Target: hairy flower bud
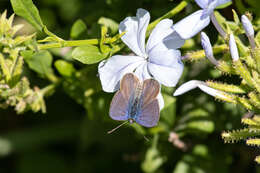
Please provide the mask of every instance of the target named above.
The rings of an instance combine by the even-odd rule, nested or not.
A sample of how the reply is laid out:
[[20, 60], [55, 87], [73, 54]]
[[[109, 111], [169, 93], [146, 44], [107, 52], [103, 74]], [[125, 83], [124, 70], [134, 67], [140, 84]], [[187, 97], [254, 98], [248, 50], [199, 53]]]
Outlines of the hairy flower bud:
[[214, 58], [213, 51], [210, 41], [207, 35], [203, 32], [201, 32], [201, 44], [205, 52], [206, 57], [210, 60], [209, 61], [215, 65], [218, 65], [218, 61]]
[[245, 31], [247, 36], [250, 37], [254, 37], [254, 30], [252, 25], [250, 21], [247, 17], [246, 15], [242, 15], [241, 19], [243, 27]]
[[250, 45], [252, 48], [253, 49], [256, 47], [254, 39], [254, 30], [252, 25], [250, 21], [246, 15], [242, 15], [241, 19], [243, 27], [248, 38], [250, 43]]
[[234, 60], [232, 61], [236, 61], [239, 60], [239, 56], [237, 47], [233, 34], [230, 34], [229, 46], [232, 59]]

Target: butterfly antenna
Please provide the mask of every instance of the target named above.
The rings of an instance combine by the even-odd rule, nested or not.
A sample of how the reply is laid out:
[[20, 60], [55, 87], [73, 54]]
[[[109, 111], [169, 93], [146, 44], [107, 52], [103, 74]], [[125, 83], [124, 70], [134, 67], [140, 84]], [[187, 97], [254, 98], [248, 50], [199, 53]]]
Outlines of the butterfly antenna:
[[150, 141], [145, 135], [143, 136], [146, 141], [149, 142]]
[[109, 134], [110, 134], [125, 124], [129, 122], [127, 121], [124, 122], [113, 129], [107, 132]]

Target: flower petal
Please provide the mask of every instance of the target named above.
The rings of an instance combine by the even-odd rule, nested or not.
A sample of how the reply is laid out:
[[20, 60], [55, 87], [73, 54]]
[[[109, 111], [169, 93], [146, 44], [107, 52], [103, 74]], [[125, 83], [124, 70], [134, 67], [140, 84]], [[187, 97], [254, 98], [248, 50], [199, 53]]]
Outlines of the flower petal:
[[203, 9], [207, 7], [209, 3], [210, 0], [195, 0], [195, 1], [197, 4], [198, 5]]
[[209, 16], [213, 13], [214, 9], [218, 6], [218, 0], [211, 0], [211, 2], [209, 2], [208, 6], [205, 8], [203, 10], [202, 18]]
[[164, 105], [164, 100], [162, 95], [160, 91], [157, 97], [160, 109], [161, 111], [163, 109]]
[[134, 72], [137, 77], [142, 81], [146, 80], [147, 79], [152, 78], [148, 71], [147, 67], [147, 63], [147, 62], [140, 65], [136, 68], [135, 72]]
[[171, 49], [177, 49], [181, 47], [185, 42], [185, 40], [181, 38], [179, 34], [175, 31], [173, 33], [168, 36], [161, 42], [160, 42], [157, 44], [151, 49], [149, 49], [148, 54], [148, 55], [155, 51], [156, 53], [159, 49], [159, 51], [167, 51]]
[[157, 44], [161, 42], [167, 36], [174, 32], [174, 31], [171, 27], [173, 23], [173, 21], [169, 19], [165, 19], [161, 21], [156, 25], [156, 26], [151, 33], [146, 45], [146, 52], [147, 52], [151, 49]]
[[113, 92], [119, 89], [119, 82], [123, 75], [127, 73], [132, 72], [140, 65], [146, 61], [141, 57], [135, 56], [126, 56], [116, 55], [105, 61], [103, 61], [99, 64], [98, 71], [102, 86], [103, 90], [106, 92]]
[[119, 33], [126, 32], [121, 38], [124, 43], [136, 54], [143, 57], [146, 55], [145, 50], [145, 38], [146, 30], [150, 20], [150, 16], [149, 12], [143, 9], [138, 9], [137, 12], [136, 17], [128, 17], [120, 23], [119, 28]]
[[173, 24], [172, 20], [168, 19], [164, 19], [158, 23], [150, 35], [150, 36], [146, 45], [146, 52], [149, 54], [150, 51], [156, 47], [157, 47], [156, 49], [168, 50], [169, 49], [175, 49], [179, 48], [184, 44], [185, 40], [181, 38], [177, 32], [172, 28], [172, 24]]
[[183, 64], [180, 59], [181, 55], [180, 51], [171, 49], [167, 51], [152, 51], [150, 55], [149, 53], [149, 58], [148, 69], [149, 71], [158, 82], [166, 86], [172, 87], [176, 85], [183, 72]]
[[194, 36], [195, 35], [208, 25], [210, 21], [210, 17], [209, 16], [203, 17], [202, 18], [203, 10], [198, 10], [180, 21], [174, 25], [173, 26], [173, 27], [180, 36], [184, 39], [188, 39]]
[[190, 81], [189, 81], [183, 84], [178, 88], [176, 89], [173, 95], [174, 96], [178, 96], [183, 94], [197, 87], [199, 87], [197, 86], [204, 83], [204, 82], [196, 80], [192, 80]]

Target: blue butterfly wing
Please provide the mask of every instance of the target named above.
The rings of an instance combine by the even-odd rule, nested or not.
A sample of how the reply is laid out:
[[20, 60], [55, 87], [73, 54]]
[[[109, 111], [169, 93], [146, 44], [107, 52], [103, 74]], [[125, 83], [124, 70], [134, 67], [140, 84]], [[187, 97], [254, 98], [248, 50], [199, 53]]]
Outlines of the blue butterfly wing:
[[146, 127], [151, 127], [156, 126], [159, 120], [160, 115], [160, 111], [159, 104], [157, 98], [158, 95], [160, 90], [160, 85], [156, 80], [152, 79], [148, 79], [143, 82], [143, 88], [142, 95], [140, 99], [141, 101], [141, 105], [138, 116], [136, 116], [135, 121], [139, 124]]
[[112, 119], [121, 121], [126, 120], [128, 120], [127, 112], [128, 106], [128, 100], [126, 100], [123, 96], [121, 91], [118, 91], [114, 96], [110, 105], [109, 115]]
[[137, 123], [143, 126], [148, 127], [152, 127], [156, 126], [159, 120], [159, 112], [160, 114], [159, 104], [157, 99], [152, 100], [154, 101], [148, 102], [150, 103], [146, 105], [141, 108], [142, 109], [139, 113], [135, 120], [136, 122]]
[[152, 79], [148, 79], [143, 82], [142, 100], [142, 102], [143, 105], [149, 104], [149, 102], [154, 101], [152, 100], [157, 99], [157, 97], [160, 91], [160, 85], [156, 80]]
[[139, 79], [132, 73], [128, 73], [124, 75], [120, 83], [120, 89], [122, 93], [122, 94], [126, 100], [130, 100], [131, 96], [133, 97], [134, 93], [135, 95], [135, 90], [139, 82]]
[[120, 82], [120, 89], [114, 96], [111, 103], [110, 108], [109, 114], [112, 119], [117, 120], [128, 120], [128, 110], [131, 105], [128, 105], [132, 103], [132, 100], [133, 96], [135, 93], [135, 89], [139, 82], [139, 80], [135, 75], [131, 73], [126, 73], [128, 74], [125, 74]]

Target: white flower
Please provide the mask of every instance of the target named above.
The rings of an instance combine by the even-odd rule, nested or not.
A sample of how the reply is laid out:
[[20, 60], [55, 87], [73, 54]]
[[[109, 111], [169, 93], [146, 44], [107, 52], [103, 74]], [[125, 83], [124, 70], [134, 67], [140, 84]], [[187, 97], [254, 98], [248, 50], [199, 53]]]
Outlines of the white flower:
[[198, 87], [199, 88], [206, 93], [214, 97], [216, 97], [221, 98], [225, 100], [225, 99], [229, 99], [225, 96], [224, 92], [214, 89], [208, 86], [205, 82], [197, 80], [192, 80], [190, 81], [189, 81], [183, 84], [175, 91], [173, 95], [176, 96], [181, 95], [189, 91]]
[[194, 36], [195, 35], [207, 26], [210, 22], [210, 17], [216, 7], [231, 1], [232, 0], [195, 0], [196, 2], [202, 9], [195, 12], [183, 19], [174, 25], [173, 27], [180, 36], [184, 39], [188, 39]]
[[240, 60], [239, 59], [239, 55], [237, 47], [233, 34], [230, 34], [229, 45], [231, 56], [233, 60], [234, 61]]
[[206, 56], [209, 60], [212, 63], [217, 66], [218, 65], [218, 61], [214, 58], [212, 46], [208, 37], [204, 32], [201, 32], [201, 44], [204, 50]]
[[254, 30], [252, 25], [250, 21], [247, 17], [246, 15], [242, 15], [241, 19], [243, 27], [248, 38], [249, 37], [254, 37]]
[[[146, 30], [150, 20], [150, 16], [149, 12], [143, 9], [138, 9], [137, 12], [136, 17], [128, 17], [119, 24], [119, 33], [125, 32], [121, 39], [136, 55], [131, 56], [115, 55], [107, 60], [100, 63], [98, 71], [103, 90], [107, 92], [113, 92], [119, 89], [119, 81], [126, 73], [133, 72], [137, 75], [140, 80], [143, 80], [154, 77], [160, 84], [171, 87], [176, 85], [183, 71], [183, 64], [181, 61], [181, 55], [180, 51], [176, 49], [182, 46], [185, 40], [180, 37], [171, 27], [173, 23], [172, 20], [166, 19], [159, 22], [150, 35], [145, 48], [145, 40]], [[163, 101], [160, 93], [159, 98], [160, 107], [162, 108]]]
[[246, 15], [242, 15], [241, 19], [243, 27], [247, 36], [249, 40], [250, 45], [252, 49], [255, 49], [256, 45], [255, 44], [254, 35], [254, 31], [253, 26], [249, 19], [248, 19]]

